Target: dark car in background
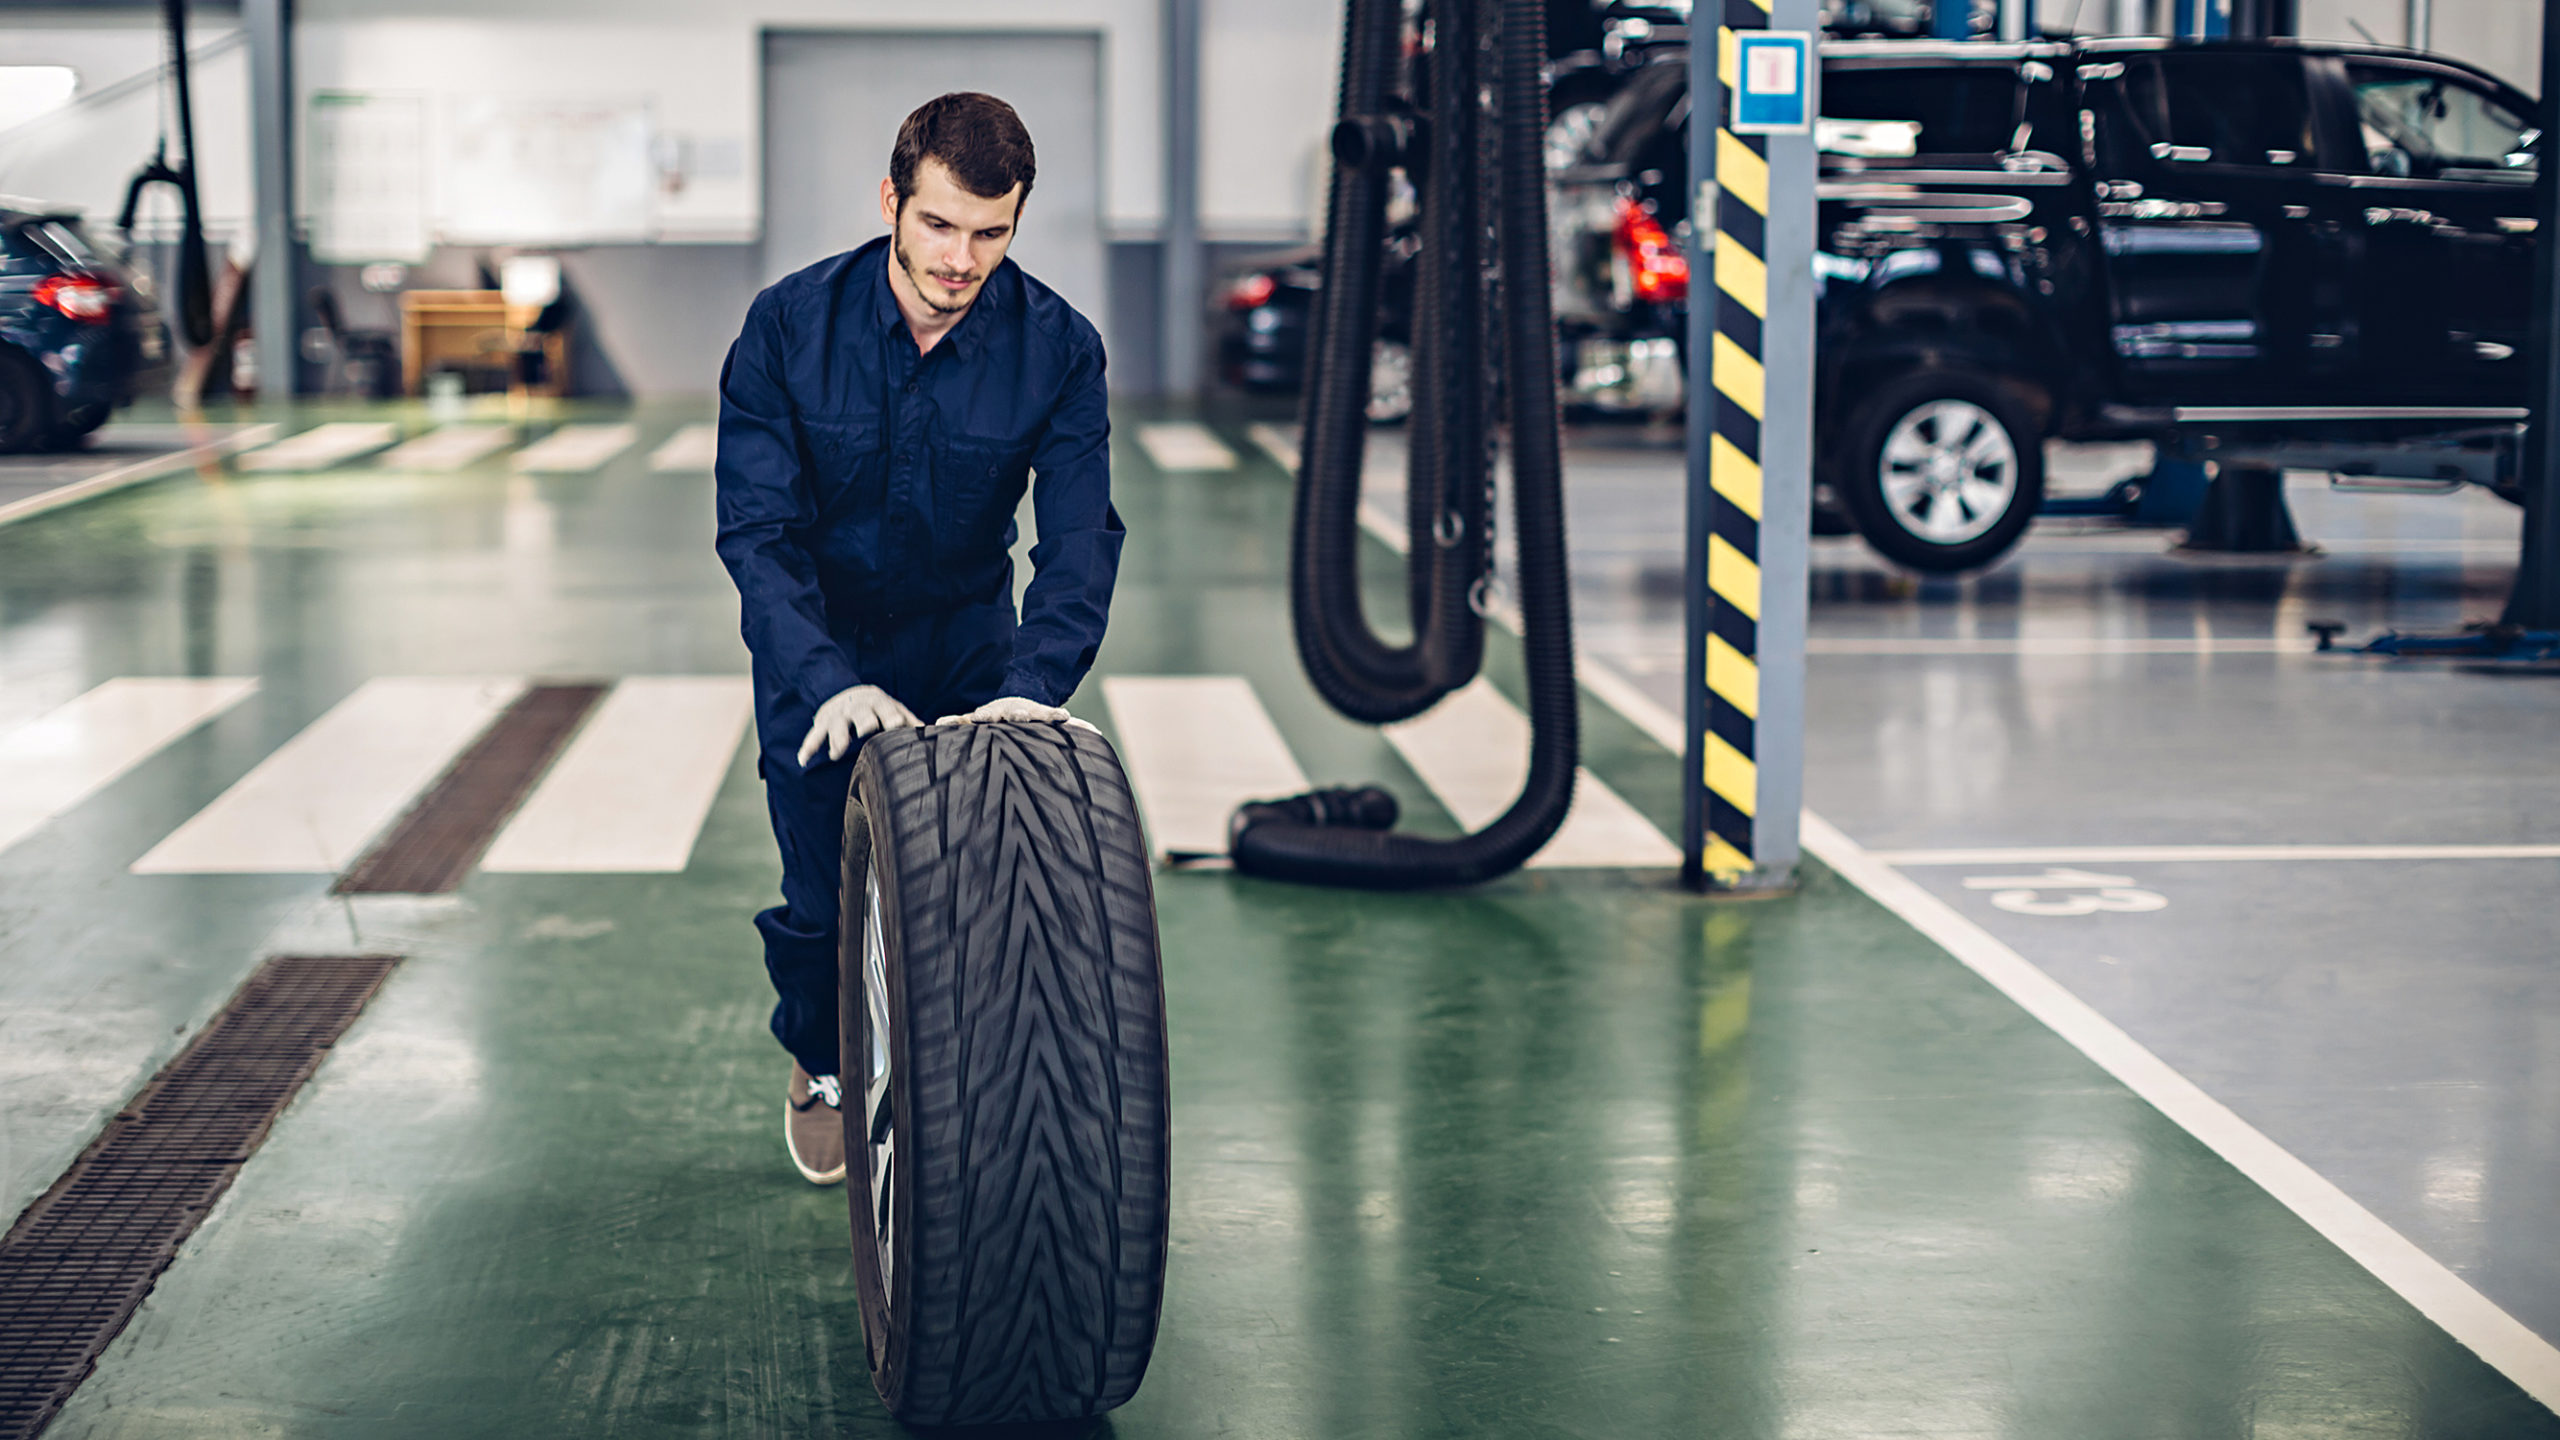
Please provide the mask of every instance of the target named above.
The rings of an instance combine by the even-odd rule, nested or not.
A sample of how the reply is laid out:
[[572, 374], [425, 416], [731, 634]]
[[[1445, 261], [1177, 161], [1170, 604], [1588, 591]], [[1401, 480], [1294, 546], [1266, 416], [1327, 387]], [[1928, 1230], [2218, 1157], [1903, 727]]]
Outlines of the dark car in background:
[[165, 363], [165, 342], [147, 286], [90, 241], [77, 215], [0, 204], [0, 454], [66, 448], [78, 444], [139, 392]]
[[[1295, 393], [1303, 383], [1316, 298], [1321, 286], [1322, 246], [1303, 246], [1249, 259], [1217, 285], [1214, 298], [1220, 314], [1215, 322], [1219, 371], [1224, 383], [1255, 393]], [[1413, 409], [1412, 329], [1414, 272], [1411, 262], [1419, 243], [1409, 223], [1392, 226], [1380, 278], [1380, 315], [1372, 355], [1368, 419], [1377, 424], [1401, 423]], [[1409, 215], [1409, 200], [1400, 208]]]
[[2166, 454], [2233, 465], [2324, 470], [2355, 479], [2481, 484], [2509, 497], [2526, 385], [2522, 360], [2535, 239], [2531, 199], [2539, 149], [2531, 99], [2478, 69], [2396, 49], [2276, 41], [2189, 44], [2119, 40], [2027, 45], [1854, 43], [1825, 47], [1816, 266], [1818, 479], [1879, 551], [1919, 569], [1968, 570], [2003, 554], [2040, 507], [2045, 439], [2151, 439]]

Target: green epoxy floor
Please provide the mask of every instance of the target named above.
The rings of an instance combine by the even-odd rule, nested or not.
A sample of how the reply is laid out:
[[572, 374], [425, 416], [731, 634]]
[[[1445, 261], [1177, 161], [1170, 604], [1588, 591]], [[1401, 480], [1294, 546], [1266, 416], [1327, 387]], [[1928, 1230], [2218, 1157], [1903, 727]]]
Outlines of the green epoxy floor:
[[[1794, 899], [1707, 905], [1642, 874], [1545, 872], [1458, 895], [1312, 893], [1210, 872], [1159, 877], [1177, 1098], [1174, 1250], [1162, 1343], [1145, 1389], [1097, 1432], [1122, 1436], [2352, 1437], [2560, 1435], [2557, 1422], [2248, 1183], [1901, 922], [1817, 868]], [[266, 952], [359, 945], [409, 956], [49, 1433], [72, 1437], [897, 1434], [868, 1389], [852, 1307], [843, 1195], [798, 1182], [778, 1146], [783, 1060], [761, 1029], [766, 996], [747, 920], [778, 875], [751, 766], [742, 753], [681, 876], [474, 876], [453, 901], [331, 900], [325, 877], [131, 877], [124, 865], [369, 675], [702, 673], [742, 670], [731, 596], [709, 550], [708, 479], [646, 472], [645, 448], [691, 413], [643, 411], [643, 445], [594, 478], [335, 475], [159, 483], [0, 529], [0, 726], [119, 674], [260, 674], [264, 692], [0, 857], [0, 1194], [13, 1214]], [[1235, 476], [1158, 477], [1125, 445], [1119, 496], [1132, 533], [1105, 671], [1249, 674], [1311, 775], [1389, 780], [1427, 827], [1450, 823], [1380, 739], [1325, 712], [1297, 676], [1284, 626], [1285, 485], [1257, 461]], [[1669, 758], [1590, 705], [1591, 767], [1661, 823], [1677, 801]]]

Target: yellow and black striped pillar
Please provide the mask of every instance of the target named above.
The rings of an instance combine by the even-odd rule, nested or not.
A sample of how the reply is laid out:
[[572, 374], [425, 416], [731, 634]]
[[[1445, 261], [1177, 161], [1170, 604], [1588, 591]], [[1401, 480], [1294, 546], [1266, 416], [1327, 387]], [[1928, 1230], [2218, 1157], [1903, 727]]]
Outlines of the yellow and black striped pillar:
[[[1739, 33], [1770, 28], [1767, 0], [1700, 0], [1698, 45], [1692, 56], [1693, 94], [1715, 99], [1692, 109], [1691, 158], [1698, 185], [1692, 216], [1689, 597], [1688, 801], [1684, 821], [1688, 879], [1695, 886], [1725, 888], [1769, 880], [1774, 858], [1782, 884], [1795, 859], [1795, 784], [1784, 785], [1783, 856], [1770, 854], [1763, 776], [1764, 466], [1772, 420], [1767, 357], [1774, 327], [1799, 321], [1792, 311], [1773, 317], [1771, 301], [1771, 136], [1736, 133], [1733, 123]], [[1800, 739], [1791, 735], [1782, 748], [1789, 763], [1801, 754]], [[1810, 313], [1797, 347], [1810, 354]], [[1703, 27], [1711, 15], [1723, 22], [1711, 33]], [[1800, 618], [1791, 642], [1801, 648]], [[1809, 254], [1793, 264], [1809, 272]], [[1801, 725], [1800, 707], [1785, 722]]]

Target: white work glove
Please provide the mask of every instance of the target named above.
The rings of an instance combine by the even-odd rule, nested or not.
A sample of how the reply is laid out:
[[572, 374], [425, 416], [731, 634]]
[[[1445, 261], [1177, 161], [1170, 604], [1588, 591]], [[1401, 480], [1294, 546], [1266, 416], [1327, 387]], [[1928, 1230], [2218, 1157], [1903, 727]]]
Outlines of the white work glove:
[[912, 712], [877, 686], [857, 685], [833, 696], [818, 707], [811, 727], [798, 752], [798, 761], [805, 769], [823, 747], [830, 761], [842, 759], [855, 740], [879, 732], [917, 726], [921, 723]]
[[982, 722], [1066, 723], [1092, 730], [1096, 727], [1073, 716], [1063, 707], [1043, 705], [1020, 696], [1007, 696], [995, 699], [967, 714], [945, 716], [936, 721], [937, 725]]

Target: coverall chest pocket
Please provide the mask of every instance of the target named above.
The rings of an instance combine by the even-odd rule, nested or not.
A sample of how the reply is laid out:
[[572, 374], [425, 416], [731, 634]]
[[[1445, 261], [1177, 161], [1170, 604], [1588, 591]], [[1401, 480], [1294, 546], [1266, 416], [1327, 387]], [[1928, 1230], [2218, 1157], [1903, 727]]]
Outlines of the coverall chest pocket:
[[937, 472], [937, 531], [946, 559], [963, 560], [1002, 550], [1004, 529], [1019, 502], [1032, 443], [1028, 438], [1017, 441], [957, 436], [945, 446]]
[[874, 420], [837, 417], [813, 417], [803, 421], [813, 463], [812, 490], [820, 518], [838, 518], [857, 513], [877, 513], [885, 503], [886, 469], [881, 430]]

